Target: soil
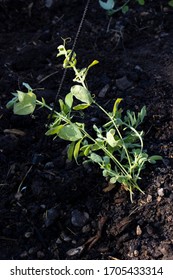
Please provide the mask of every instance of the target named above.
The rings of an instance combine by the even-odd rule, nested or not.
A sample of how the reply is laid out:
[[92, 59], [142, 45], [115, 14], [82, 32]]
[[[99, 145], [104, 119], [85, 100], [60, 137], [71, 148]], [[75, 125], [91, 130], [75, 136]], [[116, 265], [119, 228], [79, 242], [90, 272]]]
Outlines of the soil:
[[[61, 140], [44, 139], [48, 112], [39, 109], [33, 116], [24, 117], [13, 115], [12, 111], [6, 109], [6, 104], [11, 98], [11, 93], [23, 88], [21, 83], [26, 82], [34, 88], [42, 88], [36, 91], [38, 96], [43, 96], [48, 103], [53, 103], [63, 72], [60, 58], [56, 58], [57, 48], [62, 42], [62, 38], [70, 37], [73, 43], [82, 15], [86, 1], [53, 1], [51, 7], [46, 7], [46, 1], [5, 0], [0, 2], [0, 142], [0, 189], [1, 193], [0, 208], [0, 259], [7, 259], [120, 259], [173, 259], [173, 172], [173, 101], [172, 97], [173, 87], [173, 9], [167, 6], [167, 1], [148, 1], [144, 7], [133, 3], [129, 12], [124, 15], [120, 12], [110, 18], [99, 6], [98, 1], [91, 1], [75, 50], [78, 56], [79, 65], [86, 66], [96, 58], [100, 63], [91, 70], [88, 76], [88, 87], [95, 95], [99, 103], [106, 107], [118, 97], [123, 98], [123, 108], [138, 111], [146, 104], [147, 114], [143, 126], [145, 132], [144, 145], [149, 154], [158, 154], [163, 156], [163, 160], [154, 165], [147, 165], [139, 185], [145, 194], [135, 191], [133, 204], [131, 203], [128, 192], [118, 186], [108, 193], [104, 193], [103, 189], [107, 184], [97, 166], [93, 165], [86, 167], [67, 160], [66, 153], [66, 143]], [[63, 97], [71, 86], [71, 73], [69, 70], [59, 96]], [[87, 116], [88, 123], [99, 120], [99, 115], [95, 112]]]

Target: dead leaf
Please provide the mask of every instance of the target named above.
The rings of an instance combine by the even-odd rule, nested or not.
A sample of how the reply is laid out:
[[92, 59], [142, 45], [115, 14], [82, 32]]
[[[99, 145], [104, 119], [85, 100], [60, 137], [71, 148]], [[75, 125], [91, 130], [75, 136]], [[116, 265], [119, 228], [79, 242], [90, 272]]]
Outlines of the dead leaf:
[[103, 189], [104, 192], [108, 192], [112, 190], [115, 186], [115, 184], [113, 184], [109, 183], [108, 186]]

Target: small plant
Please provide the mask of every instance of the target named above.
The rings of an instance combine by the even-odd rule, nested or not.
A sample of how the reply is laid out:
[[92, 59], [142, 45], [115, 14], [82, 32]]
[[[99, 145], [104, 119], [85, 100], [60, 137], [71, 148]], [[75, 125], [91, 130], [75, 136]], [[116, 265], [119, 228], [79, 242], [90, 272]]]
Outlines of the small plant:
[[[111, 15], [119, 11], [122, 11], [124, 13], [128, 12], [129, 8], [129, 2], [131, 2], [131, 0], [128, 0], [124, 1], [124, 3], [118, 7], [117, 5], [117, 1], [115, 0], [109, 0], [105, 1], [99, 0], [99, 3], [101, 7], [107, 11], [108, 11], [108, 14]], [[145, 0], [135, 0], [139, 5], [143, 5], [145, 4]]]
[[[124, 2], [120, 5], [117, 4], [118, 1], [116, 0], [99, 0], [99, 3], [101, 7], [107, 11], [109, 15], [111, 15], [119, 11], [122, 11], [124, 13], [128, 12], [129, 8], [129, 3], [133, 1], [129, 0], [121, 1]], [[136, 2], [140, 5], [142, 6], [145, 5], [145, 0], [133, 0]], [[171, 1], [168, 1], [168, 5], [171, 7], [173, 7], [173, 0], [169, 0]]]
[[[59, 111], [53, 111], [53, 120], [46, 133], [47, 136], [54, 136], [69, 141], [68, 150], [68, 157], [71, 161], [73, 157], [77, 161], [80, 156], [84, 162], [87, 161], [98, 164], [103, 172], [103, 176], [111, 183], [111, 189], [118, 183], [130, 192], [131, 201], [134, 189], [142, 191], [138, 185], [138, 181], [140, 177], [141, 170], [144, 169], [146, 162], [153, 163], [162, 158], [156, 155], [152, 156], [148, 156], [147, 152], [143, 150], [143, 132], [137, 128], [143, 121], [146, 114], [146, 107], [144, 106], [137, 114], [128, 110], [125, 115], [119, 107], [122, 100], [121, 98], [116, 99], [111, 112], [107, 112], [101, 105], [97, 103], [95, 99], [87, 88], [86, 79], [87, 74], [90, 68], [99, 62], [95, 59], [88, 67], [80, 69], [77, 68], [76, 52], [72, 54], [71, 50], [66, 48], [64, 39], [64, 44], [58, 47], [58, 56], [64, 56], [63, 67], [73, 69], [76, 77], [72, 80], [76, 83], [71, 88], [69, 93], [65, 96], [64, 100], [59, 99]], [[12, 107], [14, 114], [21, 115], [25, 115], [32, 114], [37, 106], [48, 109], [51, 113], [52, 107], [47, 104], [44, 99], [38, 100], [33, 90], [28, 84], [24, 83], [24, 85], [27, 89], [26, 93], [19, 91], [13, 93], [14, 97], [7, 105], [7, 108]], [[101, 127], [94, 123], [92, 134], [88, 132], [85, 122], [78, 122], [77, 112], [83, 111], [85, 121], [85, 115], [84, 110], [89, 107], [97, 108], [105, 114], [107, 120]]]

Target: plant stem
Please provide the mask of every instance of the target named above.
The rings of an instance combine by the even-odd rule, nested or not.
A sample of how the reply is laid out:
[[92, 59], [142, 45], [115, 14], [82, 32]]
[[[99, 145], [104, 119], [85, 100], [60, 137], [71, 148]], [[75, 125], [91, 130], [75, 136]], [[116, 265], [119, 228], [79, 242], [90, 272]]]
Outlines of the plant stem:
[[130, 175], [131, 173], [131, 162], [129, 154], [124, 142], [123, 138], [114, 120], [106, 110], [95, 101], [93, 102], [107, 115], [113, 124], [121, 140], [122, 140], [123, 146], [124, 149], [129, 163], [130, 171]]

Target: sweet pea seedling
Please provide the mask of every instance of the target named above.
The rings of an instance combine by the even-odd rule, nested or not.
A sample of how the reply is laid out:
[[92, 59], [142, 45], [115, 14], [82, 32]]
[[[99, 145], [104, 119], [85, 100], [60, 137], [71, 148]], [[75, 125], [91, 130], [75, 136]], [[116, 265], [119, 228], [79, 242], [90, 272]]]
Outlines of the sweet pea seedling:
[[[88, 67], [81, 69], [77, 69], [77, 64], [76, 53], [74, 53], [70, 61], [71, 50], [66, 48], [64, 39], [64, 44], [58, 47], [58, 56], [64, 56], [63, 67], [73, 69], [75, 76], [73, 80], [75, 83], [63, 100], [59, 98], [59, 111], [54, 111], [53, 120], [46, 133], [47, 136], [51, 136], [58, 137], [69, 142], [68, 147], [68, 158], [77, 160], [80, 156], [84, 162], [88, 161], [99, 165], [104, 177], [112, 184], [111, 187], [119, 184], [129, 191], [131, 200], [135, 189], [143, 192], [139, 187], [138, 182], [141, 178], [139, 173], [144, 169], [147, 162], [155, 164], [157, 160], [162, 160], [161, 156], [150, 156], [143, 149], [143, 132], [137, 128], [143, 121], [146, 115], [146, 107], [144, 106], [137, 114], [128, 110], [126, 113], [122, 114], [122, 109], [119, 107], [122, 100], [121, 98], [116, 99], [111, 112], [106, 111], [101, 105], [97, 103], [87, 87], [86, 81], [86, 77], [90, 68], [99, 62], [95, 59]], [[36, 106], [42, 107], [52, 111], [52, 107], [47, 104], [44, 99], [38, 100], [33, 90], [28, 84], [24, 84], [28, 91], [25, 93], [21, 91], [17, 91], [11, 101], [8, 101], [7, 108], [12, 107], [14, 114], [23, 115], [32, 114], [35, 110]], [[107, 121], [101, 126], [93, 125], [93, 133], [90, 135], [85, 127], [85, 109], [91, 106], [99, 108], [106, 117]], [[80, 122], [74, 121], [74, 116], [76, 111], [83, 111], [84, 117], [84, 122]]]

